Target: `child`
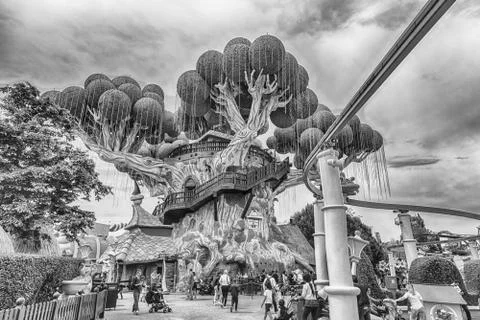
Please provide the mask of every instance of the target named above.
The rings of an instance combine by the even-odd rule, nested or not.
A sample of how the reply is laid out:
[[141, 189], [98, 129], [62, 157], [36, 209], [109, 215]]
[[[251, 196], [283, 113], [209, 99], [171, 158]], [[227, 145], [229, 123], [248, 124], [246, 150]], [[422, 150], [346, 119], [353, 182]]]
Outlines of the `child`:
[[261, 305], [262, 308], [265, 303], [265, 311], [264, 320], [266, 320], [268, 314], [270, 320], [273, 320], [272, 314], [270, 309], [271, 309], [273, 301], [273, 297], [272, 288], [270, 281], [266, 281], [265, 286], [264, 295], [265, 297]]
[[288, 311], [286, 307], [285, 306], [285, 301], [282, 299], [280, 299], [279, 302], [279, 307], [278, 318], [277, 316], [276, 320], [288, 320], [291, 318], [292, 314], [293, 313], [288, 313]]
[[231, 305], [230, 312], [233, 312], [233, 308], [235, 305], [235, 311], [237, 311], [238, 305], [238, 299], [240, 287], [238, 287], [240, 286], [236, 283], [232, 285], [230, 289], [232, 298], [231, 299], [232, 303]]

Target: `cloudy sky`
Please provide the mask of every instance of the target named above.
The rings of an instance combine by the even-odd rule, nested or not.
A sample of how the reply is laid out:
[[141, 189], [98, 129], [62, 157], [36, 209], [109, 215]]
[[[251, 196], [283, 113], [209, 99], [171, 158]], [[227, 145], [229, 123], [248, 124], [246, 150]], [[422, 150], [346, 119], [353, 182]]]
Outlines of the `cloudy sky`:
[[[310, 85], [322, 103], [339, 112], [344, 106], [425, 2], [414, 0], [392, 1], [370, 0], [246, 0], [238, 1], [210, 0], [143, 1], [95, 0], [88, 1], [40, 0], [0, 0], [0, 85], [26, 79], [43, 90], [82, 84], [89, 74], [99, 71], [111, 76], [130, 74], [142, 84], [153, 82], [160, 84], [166, 92], [167, 109], [174, 110], [176, 80], [183, 71], [195, 68], [196, 58], [207, 49], [222, 50], [228, 40], [239, 35], [252, 39], [267, 33], [278, 36], [310, 74]], [[480, 4], [473, 0], [463, 0], [455, 4], [387, 81], [360, 113], [360, 118], [382, 133], [385, 139], [392, 195], [390, 201], [455, 208], [480, 212], [480, 58]], [[128, 197], [133, 184], [107, 164], [97, 161], [102, 179], [115, 186], [116, 196], [107, 198], [100, 203], [83, 204], [86, 208], [95, 209], [99, 222], [126, 222], [132, 213]], [[399, 234], [398, 228], [393, 224], [394, 214], [390, 212], [356, 209], [366, 222], [388, 239]], [[478, 221], [427, 214], [423, 214], [428, 226], [435, 230], [449, 229], [456, 232], [473, 233]], [[278, 215], [281, 221], [311, 199], [303, 187], [288, 191], [280, 197]], [[156, 201], [146, 195], [145, 207], [150, 210]]]

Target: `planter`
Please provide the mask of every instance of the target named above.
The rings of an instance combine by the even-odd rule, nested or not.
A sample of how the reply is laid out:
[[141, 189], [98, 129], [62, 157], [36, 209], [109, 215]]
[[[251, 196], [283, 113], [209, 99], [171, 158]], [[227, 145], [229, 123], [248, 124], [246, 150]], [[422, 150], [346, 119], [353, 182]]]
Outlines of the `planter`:
[[64, 280], [66, 281], [62, 281], [62, 290], [65, 294], [70, 295], [74, 295], [78, 293], [81, 290], [85, 289], [85, 288], [88, 284], [88, 282], [79, 280]]

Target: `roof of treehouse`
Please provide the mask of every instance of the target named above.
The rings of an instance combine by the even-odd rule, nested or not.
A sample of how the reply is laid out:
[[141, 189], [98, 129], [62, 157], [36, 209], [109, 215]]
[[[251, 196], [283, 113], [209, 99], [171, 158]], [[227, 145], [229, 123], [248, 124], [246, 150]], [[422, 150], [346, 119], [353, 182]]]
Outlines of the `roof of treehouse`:
[[278, 235], [280, 239], [276, 239], [285, 244], [291, 250], [297, 253], [309, 262], [310, 265], [315, 265], [315, 257], [313, 248], [303, 234], [298, 226], [288, 223], [290, 224], [278, 225], [277, 226], [280, 230], [282, 234]]
[[121, 261], [127, 264], [143, 263], [154, 262], [166, 258], [175, 256], [175, 249], [173, 241], [170, 237], [166, 237], [147, 235], [138, 228], [137, 228], [119, 237], [115, 243], [112, 243], [102, 256], [102, 258], [108, 258], [109, 255], [114, 255], [117, 261]]
[[172, 229], [172, 227], [167, 225], [162, 224], [157, 216], [154, 216], [141, 207], [140, 205], [134, 204], [133, 207], [133, 213], [132, 217], [130, 221], [124, 229], [129, 230], [136, 228], [155, 228], [168, 229]]

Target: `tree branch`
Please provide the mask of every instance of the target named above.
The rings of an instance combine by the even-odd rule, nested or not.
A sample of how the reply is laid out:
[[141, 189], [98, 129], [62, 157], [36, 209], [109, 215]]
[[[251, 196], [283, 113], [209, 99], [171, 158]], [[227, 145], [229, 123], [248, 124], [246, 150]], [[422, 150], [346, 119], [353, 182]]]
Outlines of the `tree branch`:
[[242, 117], [238, 106], [235, 101], [234, 95], [232, 91], [232, 85], [230, 84], [228, 79], [225, 79], [224, 83], [215, 85], [215, 86], [219, 91], [218, 95], [215, 91], [211, 90], [211, 98], [215, 101], [217, 108], [216, 112], [224, 116], [229, 123], [232, 129], [236, 132], [241, 130], [245, 126], [245, 122]]

